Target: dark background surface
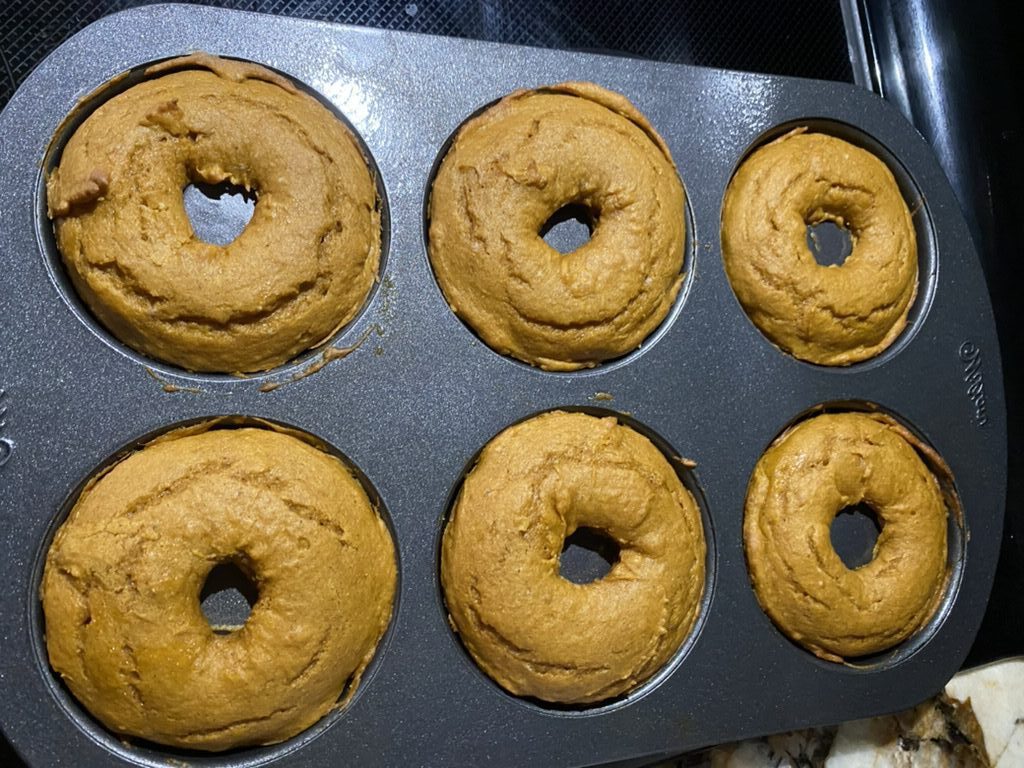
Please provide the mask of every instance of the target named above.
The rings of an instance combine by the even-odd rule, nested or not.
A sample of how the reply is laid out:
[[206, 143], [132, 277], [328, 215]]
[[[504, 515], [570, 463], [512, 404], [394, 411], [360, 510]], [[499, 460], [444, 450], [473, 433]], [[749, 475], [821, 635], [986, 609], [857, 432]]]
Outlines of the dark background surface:
[[938, 3], [949, 10], [949, 48], [971, 99], [965, 104], [966, 114], [949, 117], [965, 122], [973, 139], [963, 150], [973, 171], [972, 193], [960, 195], [962, 205], [974, 214], [968, 217], [986, 274], [1000, 338], [1008, 419], [1008, 473], [1006, 514], [1002, 550], [986, 616], [964, 666], [974, 666], [1002, 657], [1024, 654], [1024, 448], [1024, 402], [1015, 396], [1024, 389], [1024, 353], [1022, 313], [1020, 294], [1024, 272], [1022, 253], [1024, 238], [1024, 114], [1020, 98], [1024, 56], [1017, 6], [1008, 2], [969, 4], [950, 0]]
[[[632, 0], [567, 0], [558, 3], [539, 0], [235, 0], [211, 0], [202, 4], [241, 10], [391, 29], [545, 47], [620, 53], [673, 62], [835, 80], [852, 80], [840, 5], [838, 1], [776, 0], [769, 3], [753, 3], [742, 0]], [[0, 47], [8, 77], [0, 91], [0, 105], [6, 102], [15, 87], [46, 54], [71, 34], [104, 15], [130, 7], [152, 4], [152, 0], [17, 0], [6, 2], [0, 15]]]
[[[674, 62], [834, 80], [853, 81], [839, 2], [796, 1], [760, 3], [706, 0], [620, 2], [573, 0], [564, 3], [508, 0], [422, 0], [418, 2], [291, 0], [221, 0], [204, 4], [251, 11], [393, 29], [531, 45], [626, 54]], [[947, 22], [955, 39], [958, 62], [973, 93], [968, 118], [977, 126], [978, 145], [967, 149], [976, 155], [981, 195], [960, 202], [975, 209], [975, 219], [983, 224], [974, 232], [984, 263], [1000, 329], [1010, 432], [1008, 507], [1004, 545], [989, 610], [967, 665], [1024, 652], [1024, 515], [1018, 510], [1024, 495], [1024, 450], [1020, 446], [1024, 413], [1014, 395], [1021, 387], [1021, 348], [1017, 294], [1021, 275], [1020, 251], [1024, 238], [1024, 218], [1018, 209], [1024, 198], [1024, 141], [1017, 80], [1024, 61], [1009, 4], [952, 4]], [[41, 59], [67, 37], [99, 17], [124, 8], [147, 4], [145, 0], [90, 0], [71, 2], [20, 0], [4, 3], [0, 19], [0, 52], [6, 76], [0, 81], [0, 107]], [[20, 765], [4, 742], [0, 743], [0, 765]]]

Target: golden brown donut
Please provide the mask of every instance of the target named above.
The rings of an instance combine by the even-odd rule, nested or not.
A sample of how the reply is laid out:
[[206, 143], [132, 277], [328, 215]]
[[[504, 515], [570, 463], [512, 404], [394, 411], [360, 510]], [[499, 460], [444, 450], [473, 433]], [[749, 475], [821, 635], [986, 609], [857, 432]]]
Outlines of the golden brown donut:
[[[667, 315], [681, 286], [685, 222], [683, 189], [667, 146], [639, 111], [624, 97], [589, 83], [564, 83], [535, 90], [515, 92], [461, 126], [435, 177], [429, 201], [429, 255], [435, 274], [451, 308], [493, 349], [545, 369], [565, 371], [587, 367], [636, 349]], [[539, 232], [552, 215], [568, 204], [584, 205], [594, 219], [591, 240], [564, 256], [545, 242]]]
[[[778, 438], [757, 463], [747, 493], [744, 523], [744, 540], [750, 576], [760, 604], [777, 626], [791, 639], [821, 657], [835, 662], [892, 648], [922, 627], [939, 607], [949, 576], [947, 561], [947, 513], [959, 508], [945, 498], [940, 484], [918, 452], [931, 457], [931, 452], [899, 424], [881, 414], [851, 413], [823, 414], [801, 422]], [[872, 508], [882, 527], [870, 562], [851, 571], [831, 546], [830, 527], [838, 512], [863, 502]]]
[[[257, 427], [173, 433], [139, 450], [91, 482], [81, 494], [48, 551], [41, 587], [49, 660], [76, 698], [101, 722], [115, 732], [178, 747], [213, 750], [280, 742], [308, 728], [354, 691], [390, 619], [396, 581], [395, 553], [390, 533], [357, 480], [340, 460], [288, 434]], [[224, 562], [233, 562], [256, 583], [260, 595], [243, 627], [227, 634], [216, 634], [201, 611], [199, 595], [210, 570]]]
[[[646, 438], [610, 417], [600, 418], [580, 413], [551, 412], [510, 427], [487, 444], [471, 472], [466, 477], [443, 536], [441, 580], [452, 624], [475, 662], [506, 691], [547, 701], [579, 704], [596, 702], [626, 693], [658, 671], [674, 654], [695, 624], [704, 588], [705, 542], [698, 506], [662, 453]], [[581, 585], [560, 576], [560, 555], [565, 539], [580, 527], [597, 529], [620, 546], [619, 560], [603, 578]]]
[[[724, 263], [735, 294], [752, 321], [772, 342], [799, 359], [825, 365], [847, 365], [875, 356], [888, 347], [905, 326], [918, 286], [918, 262], [915, 230], [910, 213], [890, 170], [875, 155], [837, 138], [798, 129], [756, 150], [740, 165], [725, 194], [721, 231]], [[841, 265], [820, 266], [806, 244], [806, 228], [829, 220], [848, 230], [853, 250]]]
[[[47, 183], [48, 207], [60, 252], [76, 290], [102, 324], [125, 344], [151, 357], [195, 371], [248, 372], [269, 369], [326, 340], [359, 312], [378, 273], [381, 237], [376, 186], [353, 134], [328, 109], [279, 75], [256, 65], [199, 54], [152, 66], [146, 73], [155, 76], [104, 102], [72, 135]], [[219, 246], [197, 239], [184, 207], [182, 190], [194, 181], [215, 184], [227, 181], [258, 195], [251, 222], [230, 245]]]

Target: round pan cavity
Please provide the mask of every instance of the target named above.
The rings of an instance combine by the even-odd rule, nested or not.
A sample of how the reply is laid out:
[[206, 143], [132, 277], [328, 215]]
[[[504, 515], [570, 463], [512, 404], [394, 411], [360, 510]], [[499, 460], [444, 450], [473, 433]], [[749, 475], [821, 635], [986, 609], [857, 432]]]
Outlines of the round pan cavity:
[[[890, 149], [864, 130], [837, 120], [811, 117], [807, 119], [791, 120], [763, 132], [744, 152], [736, 164], [730, 177], [730, 184], [745, 161], [759, 149], [780, 139], [802, 133], [809, 135], [819, 134], [839, 139], [867, 152], [882, 162], [893, 176], [903, 201], [909, 210], [916, 240], [917, 262], [917, 287], [908, 309], [905, 325], [883, 349], [867, 358], [849, 363], [826, 365], [801, 359], [801, 363], [832, 371], [856, 371], [880, 365], [898, 354], [912, 339], [922, 324], [933, 301], [938, 271], [938, 255], [930, 210], [919, 185], [906, 167]], [[822, 231], [819, 227], [808, 224], [807, 247], [822, 266], [840, 267], [850, 251], [850, 243], [852, 225], [848, 215], [844, 228], [834, 225]], [[773, 346], [779, 347], [763, 330], [759, 329]], [[826, 215], [826, 222], [837, 213], [829, 211]], [[830, 242], [823, 242], [822, 238], [829, 238]]]
[[[60, 709], [77, 729], [109, 753], [135, 765], [164, 766], [170, 761], [195, 762], [215, 766], [263, 765], [299, 750], [339, 723], [357, 703], [376, 675], [391, 639], [401, 591], [401, 559], [392, 519], [377, 489], [365, 474], [342, 452], [309, 432], [285, 423], [251, 416], [232, 415], [191, 420], [169, 425], [133, 440], [105, 459], [79, 483], [47, 526], [44, 538], [32, 561], [32, 589], [28, 596], [29, 625], [36, 666]], [[154, 442], [216, 430], [242, 429], [265, 429], [293, 437], [339, 460], [363, 488], [374, 509], [383, 521], [395, 546], [396, 588], [390, 621], [356, 687], [349, 681], [339, 697], [337, 706], [311, 726], [293, 737], [269, 746], [242, 747], [211, 752], [174, 747], [113, 733], [88, 712], [49, 665], [46, 643], [46, 624], [39, 595], [45, 563], [53, 538], [84, 490], [128, 457]], [[238, 606], [220, 607], [228, 619], [246, 621]], [[231, 630], [214, 627], [215, 632], [223, 633]], [[235, 582], [235, 588], [245, 588]]]
[[[841, 657], [827, 650], [814, 650], [790, 638], [789, 631], [776, 624], [776, 628], [789, 639], [793, 646], [816, 662], [859, 673], [875, 673], [884, 671], [904, 662], [928, 643], [945, 621], [952, 603], [956, 599], [961, 585], [968, 535], [959, 494], [950, 468], [918, 429], [884, 407], [862, 401], [839, 401], [814, 406], [790, 421], [765, 449], [773, 448], [796, 427], [824, 414], [859, 414], [873, 415], [896, 428], [938, 483], [946, 512], [945, 524], [946, 536], [945, 576], [935, 603], [926, 619], [905, 639], [887, 648], [871, 653]], [[881, 512], [870, 508], [866, 503], [858, 503], [854, 507], [837, 512], [831, 524], [831, 545], [848, 569], [853, 570], [867, 565], [881, 552], [874, 548], [874, 542], [885, 528]], [[750, 541], [745, 528], [744, 545], [748, 568], [751, 562]], [[863, 524], [863, 518], [869, 518], [877, 530], [873, 531]], [[747, 505], [755, 482], [753, 476], [748, 490]], [[832, 458], [838, 460], [844, 458], [838, 454]], [[834, 609], [838, 610], [843, 606], [835, 604]], [[770, 610], [762, 603], [767, 615]]]
[[[507, 691], [484, 672], [473, 659], [452, 621], [440, 577], [444, 532], [461, 493], [466, 476], [478, 465], [481, 454], [497, 435], [483, 445], [466, 465], [451, 490], [435, 539], [435, 573], [439, 613], [449, 631], [448, 635], [459, 649], [459, 656], [478, 684], [506, 700], [547, 715], [562, 717], [585, 717], [604, 714], [632, 705], [656, 689], [677, 670], [699, 638], [714, 594], [717, 571], [715, 535], [706, 499], [693, 462], [678, 452], [648, 426], [625, 414], [605, 408], [569, 406], [531, 414], [504, 427], [498, 434], [543, 415], [557, 412], [585, 414], [597, 418], [611, 418], [646, 438], [660, 451], [696, 504], [699, 514], [705, 545], [703, 587], [694, 624], [677, 648], [660, 668], [633, 688], [624, 693], [587, 704], [569, 704], [554, 702], [531, 696], [517, 696]], [[560, 566], [562, 577], [578, 585], [602, 579], [619, 558], [619, 547], [601, 530], [582, 527], [564, 540]]]
[[[541, 306], [539, 295], [565, 288], [552, 278], [552, 256], [562, 274], [587, 270], [590, 261], [606, 262], [613, 258], [640, 258], [641, 248], [609, 247], [620, 232], [633, 230], [625, 221], [602, 223], [602, 208], [610, 212], [608, 219], [623, 218], [616, 206], [642, 208], [638, 202], [625, 206], [616, 198], [631, 194], [629, 182], [605, 190], [578, 167], [587, 154], [575, 141], [566, 148], [563, 166], [554, 167], [544, 161], [531, 167], [549, 179], [515, 181], [514, 193], [532, 206], [540, 205], [545, 213], [535, 240], [528, 225], [513, 242], [500, 233], [510, 252], [506, 258], [498, 254], [491, 243], [479, 268], [453, 269], [467, 247], [458, 220], [460, 205], [452, 195], [465, 164], [456, 154], [481, 152], [464, 148], [494, 121], [499, 125], [517, 121], [516, 109], [530, 109], [531, 96], [562, 98], [565, 104], [580, 102], [597, 111], [643, 135], [660, 160], [675, 164], [667, 145], [632, 104], [619, 95], [589, 83], [567, 83], [530, 90], [519, 90], [475, 109], [442, 143], [424, 190], [423, 213], [424, 250], [441, 297], [470, 332], [486, 346], [514, 364], [557, 375], [586, 375], [629, 363], [663, 337], [674, 324], [692, 284], [694, 265], [693, 216], [681, 177], [683, 239], [682, 264], [677, 276], [676, 296], [660, 321], [628, 351], [586, 356], [577, 347], [598, 349], [611, 341], [597, 342], [596, 331], [628, 333], [596, 313], [583, 319], [558, 316], [569, 302], [573, 316], [581, 311], [577, 289], [569, 291], [570, 297]], [[505, 302], [495, 302], [485, 278], [468, 280], [466, 274], [497, 272], [510, 257], [509, 284], [524, 282], [518, 268], [533, 275], [525, 292], [508, 288]], [[475, 181], [471, 194], [479, 205], [495, 206], [495, 189], [518, 172], [512, 171], [510, 176], [503, 172], [486, 182]], [[595, 301], [618, 301], [616, 281], [603, 280], [591, 295]], [[579, 131], [591, 130], [595, 116], [578, 117], [567, 106], [562, 121], [580, 120]], [[634, 300], [651, 301], [640, 291], [621, 307], [620, 317], [631, 313]], [[551, 346], [554, 337], [563, 338], [564, 354], [536, 351]], [[474, 178], [500, 165], [496, 156], [481, 163]], [[633, 280], [637, 270], [631, 265], [621, 271], [620, 284]], [[496, 210], [488, 219], [493, 223], [510, 219], [509, 211]], [[647, 282], [662, 281], [665, 275], [644, 270]], [[446, 224], [435, 226], [430, 217], [440, 211]], [[650, 207], [652, 220], [663, 215], [660, 206]], [[648, 238], [665, 227], [649, 224]], [[575, 183], [563, 182], [562, 176], [582, 175]], [[635, 139], [624, 142], [624, 152], [633, 150]], [[534, 124], [551, 123], [551, 114]], [[589, 171], [601, 175], [599, 163]], [[438, 174], [446, 168], [439, 190]], [[525, 157], [517, 149], [509, 157]], [[596, 186], [587, 192], [574, 188]], [[485, 155], [493, 149], [485, 142]], [[517, 219], [510, 230], [519, 230]]]
[[[48, 181], [60, 163], [67, 143], [79, 128], [105, 103], [139, 85], [183, 70], [205, 71], [204, 53], [193, 56], [150, 61], [117, 75], [83, 98], [61, 122], [46, 151], [36, 189], [37, 199], [35, 210], [37, 238], [53, 283], [77, 319], [110, 347], [155, 372], [180, 377], [197, 386], [207, 383], [238, 381], [237, 372], [197, 373], [168, 362], [154, 359], [123, 342], [85, 305], [58, 247], [54, 231], [56, 223], [48, 216], [47, 195]], [[357, 130], [335, 104], [300, 80], [251, 60], [223, 57], [228, 65], [239, 64], [260, 67], [271, 77], [278, 77], [325, 107], [344, 128], [367, 167], [376, 195], [374, 216], [379, 218], [380, 253], [376, 275], [359, 309], [346, 323], [289, 360], [269, 369], [246, 374], [244, 378], [269, 379], [299, 377], [322, 355], [327, 362], [331, 347], [347, 348], [360, 339], [361, 320], [374, 301], [376, 292], [386, 271], [390, 239], [390, 213], [382, 176], [369, 149]], [[259, 212], [259, 192], [226, 181], [215, 185], [195, 176], [183, 191], [184, 209], [198, 238], [219, 246], [226, 246], [245, 230], [250, 218]], [[275, 179], [269, 183], [283, 183]], [[265, 227], [270, 221], [264, 217]]]

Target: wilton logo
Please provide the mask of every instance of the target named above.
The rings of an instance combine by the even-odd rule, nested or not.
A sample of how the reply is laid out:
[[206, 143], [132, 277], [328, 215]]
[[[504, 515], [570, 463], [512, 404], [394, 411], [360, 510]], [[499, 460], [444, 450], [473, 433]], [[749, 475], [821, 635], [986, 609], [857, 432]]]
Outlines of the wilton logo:
[[[0, 436], [0, 469], [9, 461], [14, 449], [14, 442], [8, 438]], [[7, 405], [4, 401], [6, 393], [4, 389], [0, 389], [0, 434], [1, 436], [6, 424]]]
[[972, 403], [974, 408], [974, 420], [977, 426], [981, 428], [987, 427], [989, 423], [987, 411], [982, 368], [982, 358], [980, 349], [970, 340], [963, 342], [959, 348], [959, 357], [963, 365], [963, 380], [966, 386], [965, 393]]

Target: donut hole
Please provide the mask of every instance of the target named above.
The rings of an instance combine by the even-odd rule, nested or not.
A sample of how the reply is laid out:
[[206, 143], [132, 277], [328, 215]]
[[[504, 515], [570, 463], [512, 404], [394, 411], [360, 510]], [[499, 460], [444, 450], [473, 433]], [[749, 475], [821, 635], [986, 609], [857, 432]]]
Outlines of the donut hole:
[[853, 244], [852, 234], [848, 228], [842, 224], [838, 216], [834, 220], [832, 217], [817, 221], [812, 220], [807, 222], [806, 231], [806, 239], [807, 245], [815, 260], [821, 266], [841, 266], [852, 252]]
[[563, 254], [568, 254], [586, 245], [592, 237], [597, 220], [597, 212], [580, 202], [571, 202], [555, 211], [541, 227], [539, 235], [552, 248]]
[[255, 582], [241, 565], [232, 559], [215, 565], [208, 574], [200, 592], [199, 601], [203, 614], [216, 635], [226, 635], [241, 629], [248, 619], [254, 606], [259, 598], [259, 591]]
[[559, 560], [559, 572], [562, 577], [576, 584], [584, 584], [596, 581], [606, 576], [619, 560], [620, 554], [619, 544], [604, 531], [587, 527], [580, 527], [565, 538]]
[[196, 236], [205, 242], [214, 245], [225, 246], [237, 239], [252, 218], [258, 197], [257, 192], [225, 180], [218, 183], [210, 183], [194, 178], [183, 191], [184, 208]]
[[838, 512], [830, 527], [830, 540], [834, 549], [846, 567], [853, 570], [865, 565], [873, 560], [875, 546], [882, 529], [882, 524], [875, 510], [864, 502], [844, 508]]

